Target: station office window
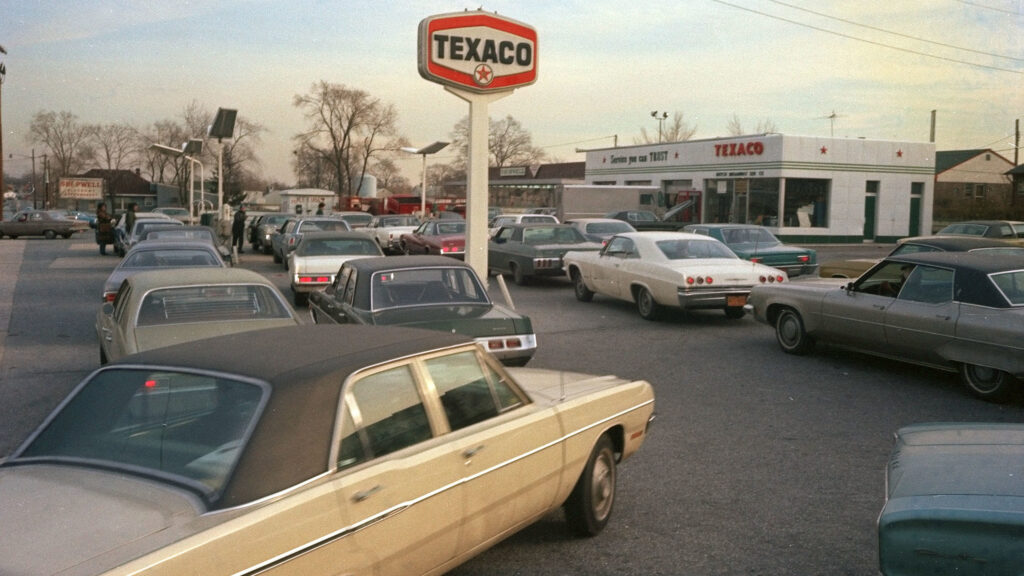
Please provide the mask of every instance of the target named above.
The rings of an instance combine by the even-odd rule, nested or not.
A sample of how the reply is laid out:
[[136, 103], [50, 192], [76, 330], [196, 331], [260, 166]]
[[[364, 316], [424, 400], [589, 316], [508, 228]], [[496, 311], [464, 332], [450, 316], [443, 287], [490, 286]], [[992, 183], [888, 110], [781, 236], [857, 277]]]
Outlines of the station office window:
[[829, 180], [817, 179], [804, 179], [790, 178], [785, 181], [785, 203], [783, 217], [784, 226], [801, 227], [828, 227], [829, 199]]

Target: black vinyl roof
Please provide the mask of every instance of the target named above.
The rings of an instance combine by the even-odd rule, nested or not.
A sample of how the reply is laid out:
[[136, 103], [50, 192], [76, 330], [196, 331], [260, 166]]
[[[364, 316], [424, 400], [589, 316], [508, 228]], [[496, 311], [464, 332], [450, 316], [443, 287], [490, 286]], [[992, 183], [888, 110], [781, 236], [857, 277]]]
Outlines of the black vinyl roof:
[[343, 382], [353, 373], [360, 369], [428, 351], [471, 342], [470, 338], [442, 332], [403, 328], [354, 325], [304, 325], [240, 333], [151, 350], [125, 357], [109, 366], [183, 367], [260, 380], [269, 384], [270, 394], [268, 402], [232, 476], [215, 508], [224, 508], [239, 505], [283, 490], [327, 471], [333, 431]]

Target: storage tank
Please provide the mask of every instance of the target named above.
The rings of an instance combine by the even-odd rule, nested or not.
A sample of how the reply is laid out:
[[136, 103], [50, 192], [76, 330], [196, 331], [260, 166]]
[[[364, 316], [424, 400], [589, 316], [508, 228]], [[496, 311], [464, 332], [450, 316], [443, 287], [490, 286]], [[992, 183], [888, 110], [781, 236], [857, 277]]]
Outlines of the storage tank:
[[352, 185], [353, 190], [355, 190], [357, 196], [364, 198], [375, 198], [377, 195], [377, 180], [375, 176], [371, 175], [364, 175], [361, 180], [357, 177], [353, 178]]

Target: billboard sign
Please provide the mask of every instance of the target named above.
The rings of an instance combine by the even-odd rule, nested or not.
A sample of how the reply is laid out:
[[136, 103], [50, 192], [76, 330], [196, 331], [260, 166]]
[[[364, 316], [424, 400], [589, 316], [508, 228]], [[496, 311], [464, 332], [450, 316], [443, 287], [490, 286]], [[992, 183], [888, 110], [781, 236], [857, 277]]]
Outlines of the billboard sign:
[[60, 178], [59, 183], [59, 197], [63, 199], [86, 200], [103, 200], [104, 180], [101, 178]]
[[537, 76], [537, 35], [535, 29], [523, 23], [483, 11], [469, 11], [432, 16], [421, 21], [419, 28], [418, 62], [420, 75], [430, 81], [479, 93], [510, 91], [518, 87], [535, 83]]

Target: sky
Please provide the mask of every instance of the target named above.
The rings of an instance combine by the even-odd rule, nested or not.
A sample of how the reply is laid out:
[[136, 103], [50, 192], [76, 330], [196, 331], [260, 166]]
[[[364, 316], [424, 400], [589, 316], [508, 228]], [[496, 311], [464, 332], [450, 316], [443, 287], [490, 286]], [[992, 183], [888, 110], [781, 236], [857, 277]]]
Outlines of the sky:
[[[0, 43], [9, 53], [0, 57], [8, 70], [1, 92], [4, 170], [13, 176], [31, 171], [28, 125], [37, 111], [68, 112], [89, 124], [128, 123], [141, 128], [166, 119], [180, 120], [193, 101], [206, 109], [229, 108], [267, 128], [258, 151], [264, 176], [288, 184], [295, 182], [290, 165], [293, 136], [305, 127], [293, 99], [322, 80], [365, 91], [397, 109], [399, 130], [415, 147], [450, 138], [455, 124], [469, 113], [468, 104], [418, 74], [417, 33], [420, 20], [435, 15], [481, 9], [523, 22], [537, 29], [538, 81], [488, 105], [491, 118], [515, 117], [553, 161], [582, 161], [581, 149], [633, 145], [644, 130], [657, 136], [658, 124], [651, 112], [681, 113], [699, 139], [727, 136], [729, 123], [735, 117], [749, 134], [765, 121], [787, 135], [927, 142], [930, 136], [931, 110], [936, 110], [936, 150], [991, 148], [1013, 162], [1015, 121], [1024, 116], [1024, 0], [785, 0], [682, 0], [674, 2], [625, 2], [621, 0], [506, 0], [467, 4], [455, 1], [325, 0], [0, 0]], [[419, 181], [420, 157], [399, 157], [399, 166], [412, 182]], [[451, 152], [441, 151], [429, 162], [451, 162]]]

